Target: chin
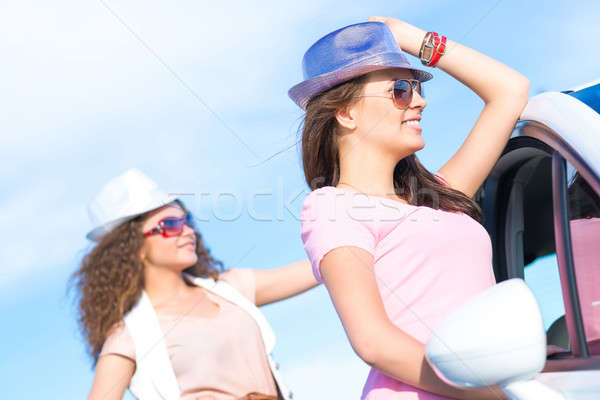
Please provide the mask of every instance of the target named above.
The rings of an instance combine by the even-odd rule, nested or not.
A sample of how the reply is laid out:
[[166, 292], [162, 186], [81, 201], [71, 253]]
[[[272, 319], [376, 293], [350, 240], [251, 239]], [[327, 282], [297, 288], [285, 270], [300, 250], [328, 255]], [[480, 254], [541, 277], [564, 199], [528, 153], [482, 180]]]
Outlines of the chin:
[[194, 252], [193, 257], [181, 257], [181, 259], [179, 263], [178, 264], [178, 269], [182, 271], [196, 264], [196, 263], [198, 259], [197, 255]]
[[409, 145], [412, 149], [413, 153], [422, 149], [425, 147], [425, 142], [422, 136], [418, 135], [411, 140]]
[[398, 160], [399, 161], [404, 158], [413, 154], [420, 150], [421, 150], [425, 147], [425, 143], [422, 139], [418, 141], [413, 141], [410, 143], [404, 143], [401, 145], [396, 145], [392, 151], [395, 156], [397, 156]]

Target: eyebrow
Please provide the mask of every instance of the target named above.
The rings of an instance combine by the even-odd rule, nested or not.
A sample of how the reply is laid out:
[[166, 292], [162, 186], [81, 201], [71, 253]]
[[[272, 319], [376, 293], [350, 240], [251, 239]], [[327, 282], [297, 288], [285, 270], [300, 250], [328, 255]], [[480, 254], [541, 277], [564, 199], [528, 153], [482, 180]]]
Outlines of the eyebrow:
[[181, 216], [174, 215], [170, 214], [164, 216], [159, 219], [160, 220], [167, 218], [181, 218], [185, 217], [187, 213], [184, 212]]

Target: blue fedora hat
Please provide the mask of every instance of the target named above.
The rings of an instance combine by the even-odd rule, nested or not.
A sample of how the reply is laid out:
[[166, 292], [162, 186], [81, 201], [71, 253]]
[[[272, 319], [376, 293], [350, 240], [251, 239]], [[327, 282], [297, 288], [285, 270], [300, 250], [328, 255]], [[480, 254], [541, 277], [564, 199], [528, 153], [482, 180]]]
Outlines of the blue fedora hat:
[[413, 68], [395, 40], [392, 33], [384, 23], [378, 22], [365, 22], [347, 26], [330, 33], [320, 39], [309, 48], [304, 55], [302, 63], [304, 81], [292, 87], [288, 92], [291, 99], [303, 109], [306, 109], [307, 103], [315, 96], [337, 85], [369, 72], [383, 69], [396, 68], [406, 69], [412, 71], [417, 79], [422, 82], [429, 80], [433, 77], [430, 73], [419, 69]]

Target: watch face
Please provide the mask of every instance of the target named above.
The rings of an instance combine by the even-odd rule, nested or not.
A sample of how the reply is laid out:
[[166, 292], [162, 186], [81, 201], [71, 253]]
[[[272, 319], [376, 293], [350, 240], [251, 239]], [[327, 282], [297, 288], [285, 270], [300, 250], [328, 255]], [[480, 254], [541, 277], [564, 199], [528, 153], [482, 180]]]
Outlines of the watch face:
[[422, 53], [421, 58], [422, 61], [428, 62], [431, 60], [432, 54], [432, 48], [428, 46], [425, 46]]

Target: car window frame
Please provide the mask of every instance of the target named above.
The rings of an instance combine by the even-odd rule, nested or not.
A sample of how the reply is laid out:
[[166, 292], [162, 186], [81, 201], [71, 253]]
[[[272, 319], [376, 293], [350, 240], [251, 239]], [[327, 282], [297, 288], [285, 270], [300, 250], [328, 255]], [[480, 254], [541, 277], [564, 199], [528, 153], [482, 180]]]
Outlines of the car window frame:
[[[522, 165], [535, 157], [544, 156], [550, 158], [554, 150], [546, 144], [531, 137], [519, 136], [510, 140], [489, 176], [475, 198], [480, 204], [485, 215], [483, 223], [491, 238], [494, 247], [493, 258], [494, 273], [497, 282], [517, 277], [523, 279], [524, 271], [509, 273], [510, 269], [507, 264], [505, 234], [505, 225], [499, 225], [499, 221], [505, 221], [508, 210], [508, 205], [512, 184], [512, 180]], [[504, 205], [501, 209], [497, 204]]]
[[[500, 221], [506, 220], [508, 198], [511, 188], [510, 179], [523, 164], [537, 155], [549, 156], [552, 161], [552, 192], [555, 246], [568, 331], [572, 358], [579, 359], [597, 358], [590, 355], [585, 335], [575, 276], [568, 212], [566, 160], [570, 163], [590, 185], [595, 192], [600, 194], [600, 178], [578, 154], [555, 132], [544, 124], [534, 121], [518, 121], [513, 136], [509, 141], [492, 172], [476, 196], [476, 200], [480, 201], [483, 209], [491, 209], [495, 213], [483, 223], [496, 245], [494, 251], [494, 271], [497, 282], [521, 276], [511, 276], [506, 263], [506, 244], [504, 240], [505, 226], [498, 225]], [[498, 208], [497, 203], [506, 205], [503, 209]], [[593, 368], [599, 368], [594, 361]]]
[[552, 156], [552, 186], [554, 210], [554, 222], [556, 253], [558, 261], [559, 273], [561, 277], [561, 285], [563, 292], [563, 299], [565, 307], [565, 318], [571, 346], [571, 351], [574, 357], [589, 358], [590, 354], [585, 334], [578, 290], [576, 281], [570, 229], [567, 190], [567, 181], [566, 162], [558, 150]]

